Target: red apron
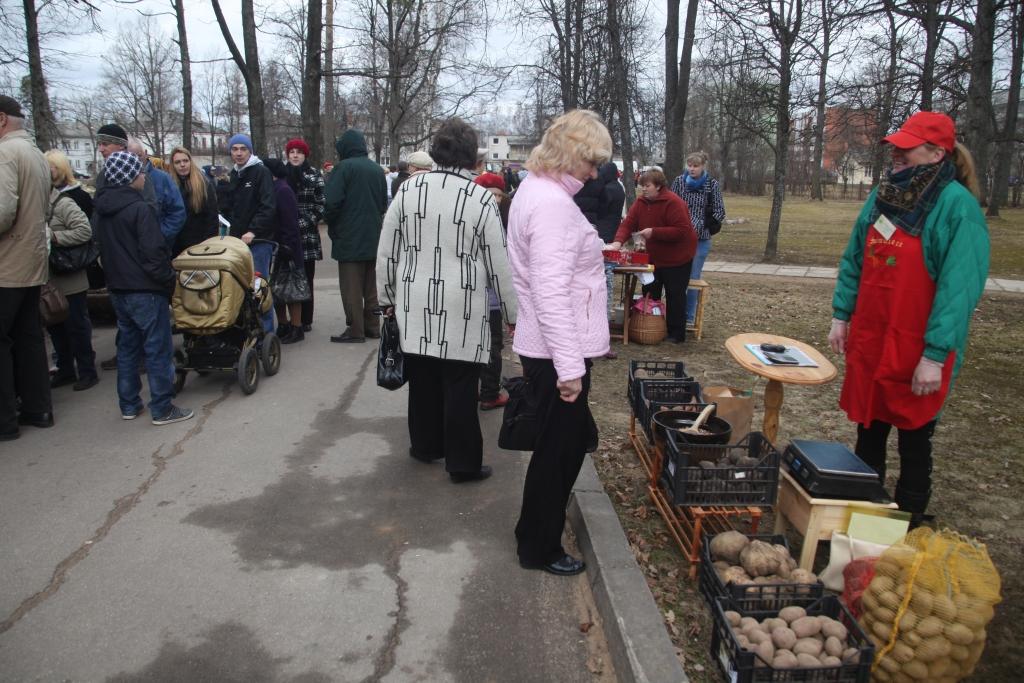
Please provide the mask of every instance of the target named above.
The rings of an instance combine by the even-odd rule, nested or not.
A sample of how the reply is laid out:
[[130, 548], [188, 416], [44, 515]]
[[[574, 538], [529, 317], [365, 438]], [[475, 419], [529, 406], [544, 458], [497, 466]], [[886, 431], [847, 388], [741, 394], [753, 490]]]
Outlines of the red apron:
[[934, 419], [941, 409], [948, 393], [956, 352], [951, 350], [944, 365], [940, 390], [924, 397], [912, 394], [912, 377], [924, 350], [924, 338], [936, 288], [925, 265], [920, 237], [913, 237], [897, 227], [888, 241], [872, 225], [868, 230], [855, 312], [851, 319], [846, 347], [846, 374], [840, 398], [840, 406], [852, 421], [866, 425], [877, 419], [901, 429], [918, 429]]

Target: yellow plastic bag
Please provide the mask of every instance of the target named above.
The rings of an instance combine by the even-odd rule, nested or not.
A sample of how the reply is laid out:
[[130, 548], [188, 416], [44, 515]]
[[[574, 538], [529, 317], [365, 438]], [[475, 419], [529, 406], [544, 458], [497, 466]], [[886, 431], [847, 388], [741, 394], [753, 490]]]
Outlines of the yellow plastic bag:
[[903, 542], [892, 546], [882, 554], [875, 566], [875, 576], [862, 598], [863, 612], [860, 622], [877, 649], [872, 671], [872, 681], [902, 681], [908, 679], [939, 682], [956, 682], [971, 674], [984, 649], [987, 625], [994, 615], [994, 605], [1001, 601], [1000, 578], [984, 545], [950, 530], [935, 532], [927, 528], [920, 528], [907, 535]]

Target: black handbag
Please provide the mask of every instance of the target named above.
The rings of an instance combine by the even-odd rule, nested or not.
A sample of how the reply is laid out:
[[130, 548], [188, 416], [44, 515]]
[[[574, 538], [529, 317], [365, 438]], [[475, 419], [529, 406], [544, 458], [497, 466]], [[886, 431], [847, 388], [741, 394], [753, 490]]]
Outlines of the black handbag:
[[713, 205], [711, 201], [711, 193], [709, 189], [705, 194], [706, 200], [704, 220], [704, 226], [711, 237], [717, 234], [721, 231], [722, 225], [721, 221], [713, 215]]
[[503, 449], [521, 451], [534, 451], [539, 429], [536, 403], [529, 380], [524, 377], [514, 377], [503, 380], [503, 385], [508, 394], [508, 401], [505, 406], [497, 444]]
[[55, 274], [66, 274], [85, 269], [97, 261], [100, 255], [100, 247], [98, 242], [93, 238], [81, 244], [64, 247], [55, 245], [51, 246], [49, 261], [50, 267]]
[[69, 304], [64, 294], [51, 281], [41, 285], [39, 303], [40, 317], [44, 326], [48, 327], [62, 323], [69, 317]]
[[291, 261], [285, 260], [271, 279], [271, 289], [274, 300], [280, 303], [297, 303], [311, 300], [312, 296], [305, 272], [296, 267]]
[[378, 386], [388, 390], [396, 390], [402, 387], [406, 381], [404, 370], [404, 356], [401, 349], [400, 338], [400, 331], [396, 320], [393, 314], [383, 316], [377, 366], [377, 382]]

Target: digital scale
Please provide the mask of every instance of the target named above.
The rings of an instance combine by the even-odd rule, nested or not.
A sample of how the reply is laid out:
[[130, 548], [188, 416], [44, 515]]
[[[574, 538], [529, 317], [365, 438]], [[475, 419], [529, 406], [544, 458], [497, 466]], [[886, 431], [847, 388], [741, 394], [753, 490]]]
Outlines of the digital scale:
[[842, 443], [794, 439], [783, 453], [783, 463], [791, 475], [812, 497], [870, 501], [878, 503], [890, 503], [891, 499], [880, 481], [877, 473]]

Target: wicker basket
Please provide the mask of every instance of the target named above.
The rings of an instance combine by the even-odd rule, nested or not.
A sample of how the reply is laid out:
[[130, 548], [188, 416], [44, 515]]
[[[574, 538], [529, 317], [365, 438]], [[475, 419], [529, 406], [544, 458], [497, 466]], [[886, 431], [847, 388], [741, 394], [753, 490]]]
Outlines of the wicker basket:
[[647, 314], [637, 311], [631, 311], [629, 322], [629, 339], [640, 344], [659, 344], [667, 335], [667, 326], [665, 316]]

